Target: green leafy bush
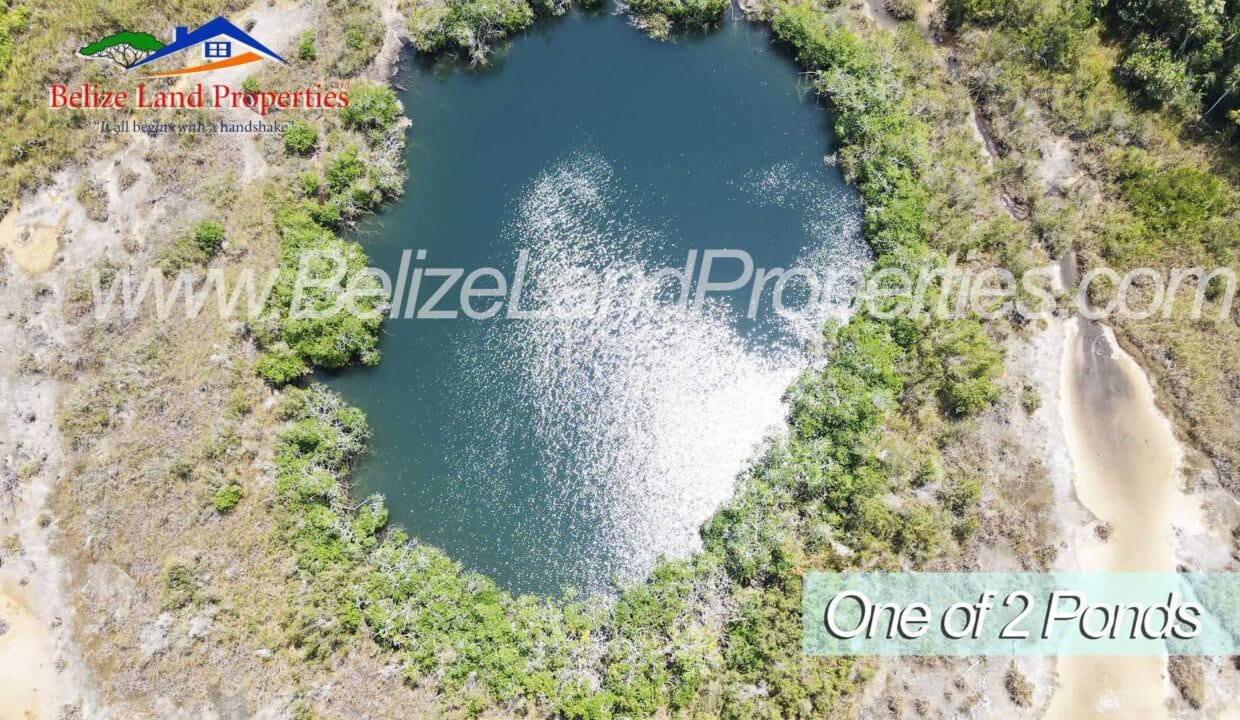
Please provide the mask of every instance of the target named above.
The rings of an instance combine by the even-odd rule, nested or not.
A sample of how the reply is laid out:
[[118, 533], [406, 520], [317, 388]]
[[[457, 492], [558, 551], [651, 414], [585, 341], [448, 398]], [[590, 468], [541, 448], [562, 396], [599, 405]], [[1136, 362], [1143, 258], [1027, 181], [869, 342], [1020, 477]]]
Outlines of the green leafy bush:
[[326, 173], [327, 184], [330, 190], [335, 193], [342, 193], [365, 175], [366, 167], [359, 155], [359, 149], [355, 146], [350, 146], [336, 155], [327, 166]]
[[215, 255], [221, 247], [224, 239], [224, 229], [221, 223], [215, 220], [208, 219], [198, 222], [193, 229], [193, 238], [198, 248], [209, 257]]
[[[339, 368], [355, 361], [372, 364], [378, 361], [379, 296], [377, 280], [365, 272], [367, 258], [356, 243], [342, 240], [317, 222], [303, 209], [287, 209], [277, 216], [277, 226], [281, 234], [281, 263], [278, 277], [269, 301], [268, 320], [257, 328], [257, 336], [263, 351], [256, 364], [256, 372], [272, 383], [282, 384], [304, 375], [310, 367]], [[298, 275], [305, 272], [301, 297], [295, 297]]]
[[283, 141], [286, 152], [291, 154], [304, 156], [312, 153], [317, 142], [318, 132], [311, 124], [301, 120], [296, 120], [289, 124], [283, 134]]
[[385, 84], [357, 84], [350, 89], [348, 106], [342, 110], [342, 118], [347, 126], [366, 132], [373, 142], [383, 137], [394, 128], [402, 112], [393, 90]]
[[1201, 98], [1186, 63], [1175, 59], [1167, 47], [1144, 36], [1136, 39], [1129, 49], [1120, 67], [1121, 74], [1148, 100], [1158, 106], [1165, 106], [1182, 115], [1187, 115], [1199, 109]]
[[214, 494], [212, 499], [213, 505], [217, 512], [224, 514], [232, 511], [240, 502], [244, 494], [242, 487], [234, 483], [230, 483], [219, 488]]
[[298, 42], [297, 53], [298, 59], [305, 62], [311, 62], [317, 59], [317, 54], [314, 35], [312, 31], [306, 31], [301, 36]]

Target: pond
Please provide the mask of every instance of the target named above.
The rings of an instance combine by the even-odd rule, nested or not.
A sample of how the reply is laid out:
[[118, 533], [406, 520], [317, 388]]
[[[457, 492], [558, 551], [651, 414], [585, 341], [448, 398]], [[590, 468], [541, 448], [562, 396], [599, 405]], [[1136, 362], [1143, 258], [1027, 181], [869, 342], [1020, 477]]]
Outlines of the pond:
[[[514, 591], [559, 594], [566, 586], [597, 593], [648, 571], [657, 556], [684, 557], [699, 546], [698, 526], [730, 497], [738, 476], [784, 419], [783, 392], [807, 363], [804, 347], [822, 319], [843, 314], [852, 278], [869, 260], [860, 233], [860, 202], [830, 160], [835, 150], [830, 115], [799, 87], [797, 69], [762, 29], [735, 20], [711, 35], [663, 43], [649, 40], [619, 16], [571, 14], [514, 39], [483, 72], [408, 61], [395, 81], [410, 120], [406, 193], [356, 233], [375, 265], [396, 276], [403, 258], [413, 268], [495, 268], [509, 283], [528, 274], [525, 304], [556, 297], [564, 307], [594, 310], [546, 317], [511, 317], [506, 307], [489, 319], [391, 319], [384, 324], [379, 366], [349, 370], [327, 380], [370, 417], [374, 452], [357, 473], [358, 493], [383, 493], [396, 523]], [[707, 279], [726, 283], [744, 273], [743, 250], [758, 268], [806, 268], [819, 284], [788, 278], [786, 303], [794, 307], [818, 287], [824, 300], [801, 313], [773, 309], [775, 282], [766, 285], [754, 314], [748, 310], [755, 282], [680, 303], [681, 277], [668, 270], [654, 302], [640, 302], [629, 284], [569, 282], [622, 268], [647, 273], [689, 266], [694, 281], [709, 250], [719, 255]], [[444, 281], [425, 269], [420, 304]], [[455, 288], [436, 307], [459, 308]]]

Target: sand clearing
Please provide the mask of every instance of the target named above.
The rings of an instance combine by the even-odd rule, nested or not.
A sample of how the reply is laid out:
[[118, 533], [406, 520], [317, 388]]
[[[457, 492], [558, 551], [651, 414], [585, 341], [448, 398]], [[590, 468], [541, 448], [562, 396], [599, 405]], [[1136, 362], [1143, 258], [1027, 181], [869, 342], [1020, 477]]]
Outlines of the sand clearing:
[[[1152, 388], [1142, 369], [1117, 344], [1109, 328], [1076, 320], [1066, 323], [1066, 338], [1062, 369], [1062, 397], [1060, 410], [1074, 470], [1074, 482], [1078, 498], [1099, 520], [1112, 526], [1106, 542], [1093, 538], [1077, 549], [1082, 571], [1174, 571], [1176, 567], [1174, 526], [1196, 524], [1196, 507], [1180, 492], [1177, 473], [1181, 457], [1171, 426], [1156, 407]], [[1058, 660], [1059, 687], [1046, 714], [1047, 718], [1169, 718], [1164, 701], [1170, 691], [1164, 657], [1064, 657]]]
[[49, 270], [54, 263], [60, 246], [59, 238], [65, 222], [65, 214], [53, 225], [22, 220], [19, 207], [14, 206], [0, 222], [0, 246], [24, 272], [33, 276]]
[[0, 586], [0, 629], [7, 625], [7, 631], [0, 635], [0, 720], [41, 720], [53, 718], [55, 671], [53, 655], [53, 642], [47, 627], [38, 620], [19, 599], [20, 595], [11, 588]]

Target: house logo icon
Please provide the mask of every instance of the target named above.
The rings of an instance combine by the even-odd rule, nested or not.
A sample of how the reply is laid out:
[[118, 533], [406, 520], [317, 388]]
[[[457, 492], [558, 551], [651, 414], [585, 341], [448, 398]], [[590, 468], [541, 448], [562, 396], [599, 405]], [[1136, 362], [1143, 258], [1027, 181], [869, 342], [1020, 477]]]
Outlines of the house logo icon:
[[172, 42], [166, 45], [147, 33], [120, 32], [79, 49], [80, 56], [109, 59], [127, 69], [137, 68], [179, 54], [187, 66], [176, 69], [151, 72], [143, 77], [152, 78], [177, 76], [235, 67], [267, 59], [285, 63], [283, 58], [223, 17], [216, 18], [191, 31], [183, 26], [176, 27]]

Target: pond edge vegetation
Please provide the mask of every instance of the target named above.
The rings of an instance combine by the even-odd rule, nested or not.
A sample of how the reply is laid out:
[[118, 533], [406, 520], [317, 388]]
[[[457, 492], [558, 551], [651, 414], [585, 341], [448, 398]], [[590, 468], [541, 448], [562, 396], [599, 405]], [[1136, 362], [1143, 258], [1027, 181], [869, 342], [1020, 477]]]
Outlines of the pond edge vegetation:
[[[855, 660], [805, 658], [800, 647], [800, 577], [808, 569], [915, 567], [976, 531], [977, 481], [947, 481], [932, 454], [916, 470], [921, 485], [943, 486], [929, 501], [910, 499], [893, 506], [880, 446], [884, 429], [924, 401], [949, 418], [966, 418], [997, 400], [1001, 355], [976, 320], [884, 319], [861, 315], [824, 329], [822, 346], [831, 363], [808, 371], [788, 390], [789, 428], [739, 481], [735, 497], [703, 526], [704, 551], [688, 559], [660, 561], [647, 579], [622, 587], [616, 600], [514, 596], [444, 554], [392, 527], [381, 497], [352, 499], [348, 473], [365, 451], [369, 432], [362, 413], [322, 386], [286, 387], [279, 412], [286, 422], [276, 450], [276, 486], [282, 532], [297, 556], [295, 613], [286, 620], [292, 642], [310, 659], [328, 660], [355, 632], [365, 632], [399, 659], [410, 684], [433, 684], [449, 709], [473, 715], [493, 706], [571, 718], [648, 717], [662, 708], [721, 717], [787, 717], [830, 706], [849, 693], [868, 670]], [[877, 256], [876, 267], [915, 266], [937, 259], [927, 245], [927, 128], [905, 105], [882, 60], [857, 35], [804, 2], [776, 4], [769, 18], [775, 39], [793, 53], [815, 91], [833, 105], [845, 171], [864, 199], [864, 234]], [[355, 361], [376, 362], [378, 323], [351, 319], [260, 327], [258, 373], [277, 386], [303, 377], [311, 367], [338, 368]], [[278, 213], [283, 276], [303, 249], [331, 246], [363, 266], [361, 247], [336, 236], [339, 220], [373, 208], [392, 190], [375, 188], [345, 150], [329, 164], [326, 199], [304, 201]], [[451, 1], [433, 23], [415, 11], [410, 24], [415, 47], [425, 52], [454, 51], [485, 59], [464, 27], [492, 4], [506, 21], [482, 33], [490, 41], [524, 27], [539, 13], [519, 0]], [[673, 27], [710, 27], [703, 17], [721, 19], [726, 3], [632, 4], [633, 11], [667, 18]], [[378, 141], [399, 129], [390, 89], [375, 85], [372, 111], [349, 122]], [[286, 143], [289, 153], [303, 153], [310, 144], [301, 132]], [[281, 281], [273, 302], [289, 303]], [[642, 27], [660, 36], [663, 20]]]

